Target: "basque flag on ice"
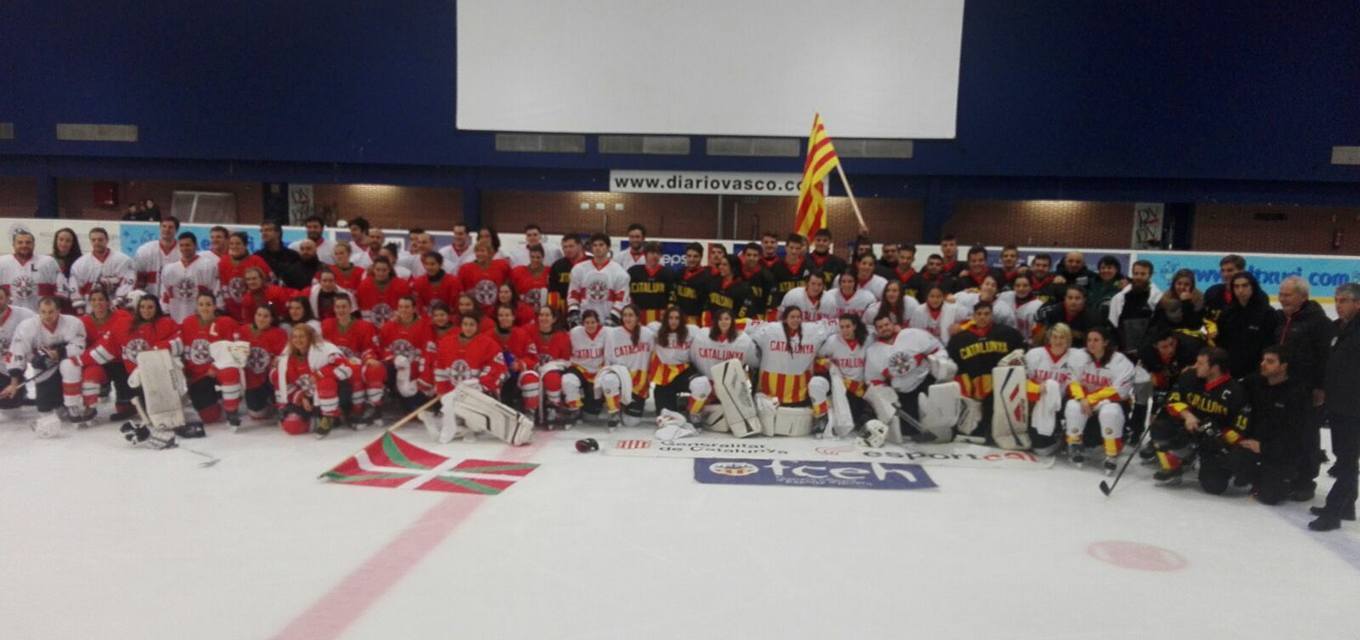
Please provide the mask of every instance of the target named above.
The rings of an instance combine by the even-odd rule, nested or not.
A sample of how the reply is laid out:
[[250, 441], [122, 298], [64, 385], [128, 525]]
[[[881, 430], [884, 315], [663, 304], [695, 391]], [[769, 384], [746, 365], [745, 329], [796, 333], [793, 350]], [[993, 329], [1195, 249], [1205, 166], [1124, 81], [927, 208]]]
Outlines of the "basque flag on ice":
[[457, 461], [420, 448], [390, 432], [385, 432], [380, 438], [322, 475], [323, 479], [344, 484], [401, 489], [496, 495], [536, 468], [537, 464], [469, 459]]

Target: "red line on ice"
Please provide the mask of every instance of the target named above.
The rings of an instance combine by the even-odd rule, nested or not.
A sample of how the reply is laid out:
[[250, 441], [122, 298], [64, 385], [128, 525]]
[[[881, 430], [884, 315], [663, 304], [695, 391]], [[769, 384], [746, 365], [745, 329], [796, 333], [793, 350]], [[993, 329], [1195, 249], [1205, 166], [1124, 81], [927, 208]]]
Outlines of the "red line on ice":
[[[275, 635], [274, 640], [317, 640], [337, 638], [415, 567], [473, 513], [489, 496], [470, 494], [454, 494], [439, 501], [417, 520], [371, 556]], [[532, 444], [522, 447], [507, 447], [495, 457], [499, 460], [527, 459], [532, 456], [542, 444], [551, 438], [551, 432], [539, 432]]]

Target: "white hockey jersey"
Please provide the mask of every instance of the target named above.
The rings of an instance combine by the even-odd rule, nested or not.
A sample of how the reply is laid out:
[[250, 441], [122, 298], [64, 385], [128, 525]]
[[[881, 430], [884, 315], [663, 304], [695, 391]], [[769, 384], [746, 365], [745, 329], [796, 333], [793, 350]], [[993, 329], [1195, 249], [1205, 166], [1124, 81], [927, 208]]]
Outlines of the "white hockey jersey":
[[829, 336], [818, 350], [818, 356], [826, 358], [829, 362], [837, 367], [849, 386], [853, 386], [856, 382], [861, 388], [866, 381], [865, 369], [868, 347], [874, 342], [872, 337], [867, 338], [865, 343], [848, 344], [837, 331]]
[[606, 262], [603, 267], [597, 267], [593, 260], [587, 260], [574, 265], [570, 275], [571, 281], [568, 291], [569, 308], [583, 313], [587, 310], [595, 310], [602, 322], [608, 319], [611, 314], [618, 314], [629, 302], [629, 293], [630, 279], [625, 270], [616, 262]]
[[639, 339], [635, 345], [632, 341], [632, 336], [626, 328], [619, 326], [617, 327], [606, 327], [603, 331], [605, 335], [605, 365], [621, 365], [633, 371], [645, 373], [649, 366], [654, 345], [654, 332], [649, 326], [642, 326], [639, 330]]
[[797, 287], [786, 293], [780, 305], [780, 313], [781, 317], [784, 309], [791, 307], [799, 308], [802, 312], [802, 319], [804, 323], [816, 323], [820, 324], [835, 321], [835, 304], [831, 293], [825, 292], [815, 301], [810, 298], [805, 287]]
[[659, 337], [660, 322], [653, 322], [645, 325], [653, 337], [653, 351], [654, 361], [660, 365], [688, 365], [692, 362], [691, 357], [691, 346], [696, 338], [701, 332], [707, 335], [707, 330], [699, 328], [692, 324], [686, 325], [686, 339], [681, 342], [675, 334], [670, 335], [664, 345]]
[[63, 277], [58, 263], [50, 256], [35, 254], [26, 261], [22, 261], [12, 254], [0, 256], [0, 286], [8, 291], [10, 305], [36, 311], [40, 299], [45, 296], [54, 296], [59, 294], [59, 288]]
[[1017, 304], [1015, 291], [1007, 291], [998, 294], [998, 299], [1006, 301], [1015, 312], [1015, 324], [1014, 326], [1028, 342], [1032, 339], [1036, 325], [1037, 312], [1043, 305], [1043, 301], [1037, 297], [1032, 297], [1023, 303]]
[[727, 360], [738, 359], [748, 366], [754, 367], [758, 362], [758, 352], [750, 336], [744, 333], [738, 333], [735, 339], [731, 341], [723, 339], [713, 340], [708, 331], [692, 332], [690, 355], [697, 375], [710, 376], [712, 367]]
[[913, 328], [924, 330], [943, 342], [950, 338], [949, 328], [958, 323], [969, 318], [959, 314], [956, 305], [945, 301], [938, 310], [931, 310], [927, 304], [922, 304], [917, 307], [909, 325]]
[[633, 266], [645, 264], [645, 251], [636, 254], [632, 253], [630, 249], [625, 248], [624, 250], [618, 251], [613, 254], [612, 260], [621, 266], [625, 272]]
[[867, 291], [872, 294], [875, 300], [880, 300], [887, 281], [883, 276], [877, 275], [872, 275], [867, 282], [859, 282], [858, 285], [860, 291]]
[[[915, 298], [908, 296], [903, 296], [903, 314], [899, 321], [899, 325], [903, 328], [914, 326], [912, 322], [921, 305]], [[866, 308], [863, 315], [863, 320], [871, 331], [875, 321], [882, 308], [885, 303], [881, 301], [875, 301]]]
[[920, 386], [930, 373], [928, 357], [937, 352], [943, 352], [944, 346], [936, 336], [921, 329], [909, 328], [901, 330], [891, 342], [875, 342], [866, 349], [865, 377], [870, 385], [888, 385], [898, 392], [910, 392]]
[[[471, 243], [461, 252], [458, 251], [451, 245], [440, 248], [438, 251], [443, 258], [443, 267], [446, 272], [456, 274], [463, 265], [474, 262], [476, 258], [473, 244]], [[425, 273], [418, 263], [417, 268], [414, 273]]]
[[15, 331], [9, 346], [8, 366], [10, 371], [24, 369], [32, 360], [39, 350], [64, 345], [63, 356], [77, 359], [85, 351], [86, 335], [84, 324], [75, 316], [59, 315], [55, 327], [48, 327], [43, 323], [41, 318], [35, 315], [20, 322]]
[[[522, 245], [512, 249], [509, 253], [509, 262], [512, 267], [521, 266], [528, 266], [530, 262], [529, 254], [527, 245]], [[564, 255], [557, 246], [545, 242], [541, 244], [544, 251], [543, 265], [550, 266]]]
[[1130, 400], [1132, 396], [1135, 367], [1131, 361], [1121, 353], [1114, 351], [1109, 361], [1102, 365], [1082, 350], [1087, 359], [1083, 366], [1076, 370], [1076, 376], [1068, 388], [1074, 397], [1085, 398], [1093, 404], [1102, 399], [1117, 402]]
[[850, 314], [862, 317], [870, 306], [878, 304], [878, 299], [867, 289], [858, 289], [848, 298], [844, 296], [839, 287], [823, 295], [824, 302], [823, 306], [828, 308], [832, 320], [837, 320], [841, 315]]
[[1025, 370], [1028, 380], [1039, 384], [1050, 380], [1055, 381], [1065, 390], [1083, 368], [1090, 364], [1090, 357], [1083, 349], [1070, 348], [1061, 355], [1055, 358], [1047, 347], [1036, 347], [1027, 351], [1025, 357]]
[[70, 297], [73, 303], [80, 305], [95, 286], [102, 286], [113, 301], [125, 296], [134, 289], [136, 282], [136, 270], [132, 259], [123, 253], [110, 250], [102, 260], [91, 253], [83, 255], [73, 263], [70, 272]]
[[160, 277], [161, 291], [160, 298], [166, 312], [177, 324], [196, 312], [196, 297], [201, 293], [217, 294], [219, 287], [218, 265], [216, 261], [196, 255], [187, 265], [181, 259], [165, 265]]
[[607, 334], [606, 327], [601, 326], [594, 335], [590, 334], [583, 325], [570, 329], [569, 336], [571, 347], [571, 363], [582, 372], [588, 380], [593, 382], [594, 378], [605, 365], [606, 341]]
[[[956, 310], [956, 317], [963, 321], [971, 319], [976, 304], [981, 300], [980, 292], [969, 290], [955, 294], [954, 303]], [[1016, 315], [1012, 304], [1006, 301], [999, 293], [993, 301], [993, 323], [1016, 328]]]
[[137, 249], [133, 257], [134, 263], [139, 279], [144, 282], [143, 289], [146, 293], [156, 295], [161, 293], [160, 281], [161, 275], [166, 265], [179, 261], [180, 255], [177, 242], [172, 242], [168, 248], [162, 246], [158, 240], [153, 240], [142, 245]]
[[0, 356], [8, 363], [11, 344], [16, 333], [18, 327], [23, 321], [36, 316], [35, 312], [22, 307], [15, 307], [11, 305], [7, 307], [5, 311], [0, 313]]

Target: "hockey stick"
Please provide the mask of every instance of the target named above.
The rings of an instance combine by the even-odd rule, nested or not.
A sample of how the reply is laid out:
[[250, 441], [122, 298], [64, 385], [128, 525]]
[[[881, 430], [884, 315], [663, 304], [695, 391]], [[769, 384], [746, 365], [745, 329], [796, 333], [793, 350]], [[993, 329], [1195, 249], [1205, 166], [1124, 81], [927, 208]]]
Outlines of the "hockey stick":
[[[187, 452], [209, 459], [198, 464], [199, 467], [206, 468], [213, 466], [221, 462], [221, 459], [209, 454], [190, 448], [179, 445], [174, 436], [171, 436], [167, 443], [165, 448], [180, 448]], [[153, 424], [143, 407], [141, 397], [134, 397], [130, 400], [146, 425], [150, 428]]]
[[[1147, 410], [1144, 427], [1144, 431], [1140, 436], [1138, 442], [1122, 466], [1112, 482], [1103, 479], [1099, 484], [1099, 489], [1108, 498], [1125, 473], [1130, 464], [1138, 455], [1145, 443], [1150, 440], [1151, 423], [1155, 417], [1159, 416], [1166, 406], [1164, 398], [1154, 412], [1151, 406]], [[1154, 393], [1149, 402], [1155, 402], [1158, 394]]]

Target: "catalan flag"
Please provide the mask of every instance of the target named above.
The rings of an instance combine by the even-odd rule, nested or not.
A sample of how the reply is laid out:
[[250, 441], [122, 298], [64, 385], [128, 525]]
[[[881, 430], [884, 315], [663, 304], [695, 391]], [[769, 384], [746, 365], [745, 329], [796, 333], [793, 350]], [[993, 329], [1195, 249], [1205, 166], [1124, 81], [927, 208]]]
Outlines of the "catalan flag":
[[808, 149], [798, 202], [797, 214], [795, 220], [795, 232], [808, 238], [819, 230], [827, 227], [827, 215], [825, 203], [825, 181], [830, 172], [838, 166], [839, 161], [831, 140], [827, 134], [820, 114], [815, 114], [808, 145]]

